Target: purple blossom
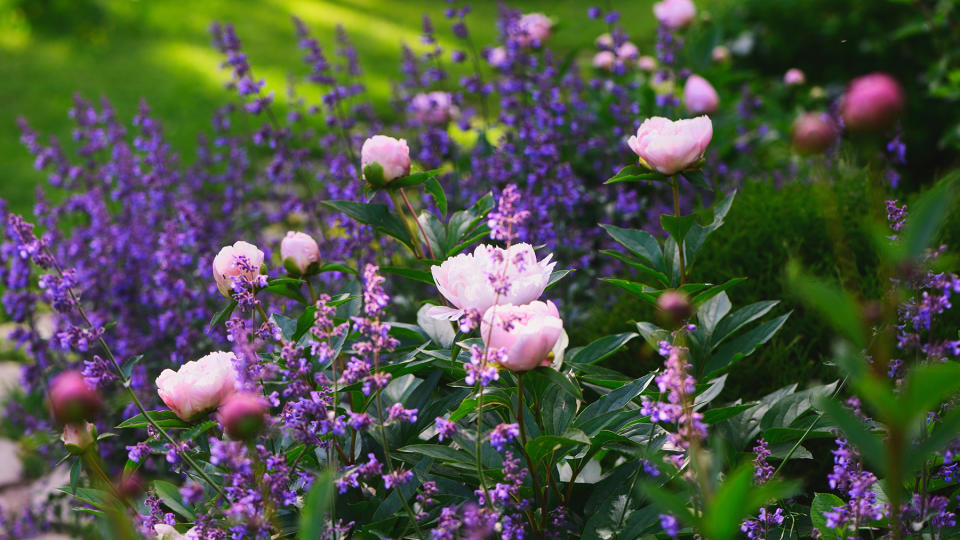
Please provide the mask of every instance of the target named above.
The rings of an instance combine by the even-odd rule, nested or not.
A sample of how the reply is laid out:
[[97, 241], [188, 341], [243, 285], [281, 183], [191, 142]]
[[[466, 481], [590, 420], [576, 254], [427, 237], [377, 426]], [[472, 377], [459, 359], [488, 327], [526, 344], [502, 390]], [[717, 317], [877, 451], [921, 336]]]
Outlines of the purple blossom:
[[439, 442], [442, 442], [446, 439], [451, 439], [457, 434], [458, 430], [456, 423], [452, 421], [439, 417], [435, 417], [435, 426]]
[[519, 425], [515, 423], [510, 424], [506, 423], [501, 423], [492, 430], [489, 436], [489, 443], [498, 451], [503, 451], [505, 445], [520, 436]]

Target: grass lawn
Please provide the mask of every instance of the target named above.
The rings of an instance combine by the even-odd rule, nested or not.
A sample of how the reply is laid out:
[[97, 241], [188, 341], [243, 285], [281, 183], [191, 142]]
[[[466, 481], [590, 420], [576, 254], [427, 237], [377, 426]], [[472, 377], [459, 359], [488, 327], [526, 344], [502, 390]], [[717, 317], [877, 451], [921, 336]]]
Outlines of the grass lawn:
[[[218, 68], [221, 57], [210, 45], [208, 26], [214, 19], [234, 23], [256, 74], [267, 79], [268, 87], [283, 97], [287, 73], [304, 73], [290, 15], [302, 17], [330, 54], [335, 25], [342, 22], [358, 49], [369, 90], [379, 104], [387, 103], [391, 80], [399, 76], [400, 45], [404, 42], [418, 48], [422, 13], [431, 13], [443, 47], [449, 54], [456, 42], [442, 13], [447, 3], [441, 0], [406, 0], [400, 3], [383, 0], [205, 0], [197, 3], [178, 0], [0, 0], [0, 103], [0, 159], [5, 169], [0, 185], [0, 196], [8, 200], [15, 211], [30, 212], [34, 187], [43, 176], [32, 168], [32, 158], [19, 142], [16, 118], [24, 115], [35, 129], [63, 140], [70, 138], [71, 122], [67, 114], [75, 91], [90, 99], [108, 97], [126, 123], [143, 97], [163, 124], [176, 150], [189, 160], [197, 132], [207, 129], [212, 109], [231, 98], [222, 85], [228, 76]], [[592, 40], [607, 27], [602, 21], [590, 21], [585, 12], [590, 3], [579, 0], [522, 0], [508, 3], [526, 11], [544, 11], [560, 23], [551, 43], [561, 54], [580, 47], [584, 56], [592, 54]], [[621, 13], [621, 21], [644, 53], [651, 53], [655, 23], [651, 10], [652, 0], [610, 1]], [[467, 22], [480, 47], [494, 42], [497, 5], [493, 0], [476, 1]]]

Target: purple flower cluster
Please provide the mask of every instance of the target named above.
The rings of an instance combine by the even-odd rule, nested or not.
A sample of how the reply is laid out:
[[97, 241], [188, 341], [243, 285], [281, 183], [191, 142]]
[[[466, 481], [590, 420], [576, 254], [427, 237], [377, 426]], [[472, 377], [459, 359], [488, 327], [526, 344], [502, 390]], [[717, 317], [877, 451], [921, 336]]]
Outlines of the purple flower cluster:
[[832, 451], [834, 458], [833, 468], [828, 477], [830, 487], [843, 493], [848, 500], [844, 506], [835, 507], [830, 511], [824, 513], [828, 527], [856, 530], [863, 524], [873, 520], [880, 520], [887, 512], [886, 505], [877, 500], [877, 491], [872, 488], [878, 481], [877, 477], [872, 473], [863, 469], [858, 454], [842, 436], [836, 439], [837, 448]]
[[696, 380], [689, 374], [690, 367], [686, 360], [687, 350], [681, 347], [671, 346], [666, 362], [664, 372], [657, 376], [656, 381], [662, 397], [666, 396], [666, 401], [654, 401], [644, 397], [640, 413], [651, 418], [651, 422], [675, 424], [678, 431], [670, 433], [668, 440], [674, 447], [684, 452], [670, 456], [671, 461], [679, 468], [684, 460], [684, 454], [694, 442], [706, 439], [707, 431], [702, 414], [693, 410]]

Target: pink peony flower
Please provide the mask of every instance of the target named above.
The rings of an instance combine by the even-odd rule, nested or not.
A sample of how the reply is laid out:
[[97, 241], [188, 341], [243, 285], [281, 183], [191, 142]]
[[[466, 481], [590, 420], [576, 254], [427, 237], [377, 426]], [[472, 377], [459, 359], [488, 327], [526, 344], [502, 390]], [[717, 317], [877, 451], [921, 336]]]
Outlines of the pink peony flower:
[[801, 85], [805, 83], [805, 74], [800, 69], [796, 68], [790, 68], [785, 74], [783, 80], [785, 85], [790, 86], [797, 85]]
[[607, 50], [597, 52], [592, 61], [593, 67], [609, 71], [613, 69], [616, 61], [616, 57], [614, 53]]
[[285, 268], [293, 274], [298, 275], [303, 275], [307, 273], [311, 266], [315, 266], [319, 263], [320, 257], [319, 247], [316, 241], [310, 236], [304, 233], [289, 231], [281, 242], [281, 258]]
[[883, 131], [889, 128], [899, 116], [905, 106], [905, 96], [902, 88], [898, 82], [888, 74], [877, 72], [854, 79], [850, 84], [843, 99], [842, 108], [842, 116], [846, 127], [855, 131]]
[[660, 23], [670, 29], [680, 29], [686, 27], [694, 21], [696, 14], [696, 8], [691, 0], [664, 0], [653, 5], [653, 12]]
[[667, 175], [671, 175], [695, 165], [702, 158], [712, 138], [712, 123], [708, 116], [701, 116], [696, 118], [673, 121], [660, 117], [655, 117], [645, 120], [638, 130], [636, 136], [631, 136], [628, 142], [629, 147], [637, 154], [641, 165]]
[[506, 349], [507, 354], [501, 365], [513, 371], [519, 372], [531, 370], [541, 365], [550, 365], [551, 361], [550, 354], [563, 333], [563, 323], [554, 302], [535, 301], [524, 305], [505, 304], [491, 307], [484, 315], [481, 324], [481, 337], [487, 347]]
[[[214, 278], [221, 293], [225, 296], [230, 297], [232, 288], [232, 277], [244, 276], [253, 281], [260, 273], [260, 269], [264, 260], [264, 253], [254, 245], [244, 241], [237, 241], [231, 246], [226, 246], [222, 248], [215, 258], [212, 265]], [[238, 257], [244, 257], [245, 261], [238, 260]]]
[[641, 57], [637, 60], [637, 64], [640, 69], [646, 71], [653, 71], [657, 69], [658, 63], [654, 57], [647, 55]]
[[699, 75], [694, 74], [688, 77], [684, 86], [683, 98], [685, 107], [691, 114], [712, 114], [717, 110], [719, 103], [719, 97], [716, 91], [708, 81]]
[[[440, 294], [455, 306], [456, 310], [438, 306], [430, 309], [431, 316], [440, 318], [457, 319], [467, 310], [475, 310], [482, 315], [493, 304], [525, 304], [537, 299], [544, 292], [556, 262], [550, 262], [552, 254], [539, 261], [531, 244], [518, 243], [508, 249], [487, 245], [479, 245], [472, 254], [460, 254], [445, 261], [439, 266], [432, 266], [431, 271]], [[503, 275], [507, 287], [506, 292], [498, 296], [491, 278]]]
[[453, 103], [451, 93], [440, 91], [435, 91], [428, 93], [420, 93], [414, 96], [411, 102], [411, 108], [417, 121], [423, 124], [443, 124], [453, 119], [459, 114], [459, 110]]
[[545, 44], [550, 35], [552, 25], [552, 21], [545, 15], [541, 13], [529, 13], [521, 16], [517, 21], [514, 27], [513, 32], [514, 39], [522, 46], [539, 46]]
[[266, 422], [267, 405], [261, 395], [245, 392], [239, 392], [231, 395], [225, 400], [220, 408], [219, 416], [225, 432], [232, 438], [238, 440], [248, 440], [257, 434], [262, 428]]
[[50, 385], [48, 392], [50, 409], [55, 420], [60, 424], [64, 425], [92, 419], [98, 414], [103, 404], [101, 395], [88, 385], [83, 375], [79, 371], [69, 370], [61, 373], [54, 378]]
[[507, 59], [507, 53], [504, 47], [500, 46], [489, 50], [487, 54], [487, 59], [491, 66], [499, 69], [505, 67]]
[[[406, 140], [398, 139], [383, 135], [375, 135], [364, 142], [361, 149], [361, 168], [365, 169], [368, 165], [375, 163], [379, 164], [383, 171], [383, 182], [389, 182], [395, 179], [409, 175], [411, 166], [409, 151]], [[367, 179], [375, 183], [379, 179]], [[363, 177], [366, 178], [366, 172]]]
[[837, 125], [830, 116], [825, 113], [810, 112], [801, 115], [796, 118], [792, 126], [791, 139], [794, 147], [798, 152], [807, 154], [824, 152], [836, 142], [839, 131]]
[[232, 352], [216, 351], [197, 360], [185, 363], [176, 371], [165, 369], [156, 380], [159, 398], [184, 421], [188, 421], [202, 413], [215, 409], [236, 391], [236, 373], [234, 365], [236, 358]]
[[624, 42], [617, 50], [617, 56], [622, 59], [636, 59], [639, 55], [639, 51], [637, 47], [633, 43], [629, 42]]
[[604, 50], [612, 50], [614, 45], [613, 39], [611, 33], [603, 33], [595, 39], [595, 44], [599, 49]]

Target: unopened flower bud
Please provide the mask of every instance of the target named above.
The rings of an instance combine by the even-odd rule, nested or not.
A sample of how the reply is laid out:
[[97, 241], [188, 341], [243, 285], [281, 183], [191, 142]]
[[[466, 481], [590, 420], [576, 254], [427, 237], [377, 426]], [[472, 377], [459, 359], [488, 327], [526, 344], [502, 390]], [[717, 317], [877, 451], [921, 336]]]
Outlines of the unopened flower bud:
[[76, 455], [80, 455], [93, 445], [97, 437], [97, 430], [96, 426], [88, 422], [73, 423], [66, 424], [61, 438], [65, 446], [70, 453]]
[[905, 98], [903, 90], [899, 83], [890, 75], [878, 72], [859, 77], [851, 82], [843, 99], [842, 112], [845, 127], [853, 131], [876, 132], [882, 132], [890, 128], [899, 116], [905, 106]]
[[300, 276], [315, 272], [319, 266], [320, 255], [318, 243], [306, 233], [289, 231], [281, 243], [281, 257], [284, 267], [291, 275]]
[[801, 115], [796, 118], [792, 126], [791, 138], [793, 146], [798, 152], [806, 154], [820, 153], [826, 151], [836, 142], [838, 131], [836, 124], [830, 116], [824, 113], [810, 112]]
[[137, 499], [144, 492], [144, 487], [143, 480], [137, 472], [133, 472], [133, 473], [125, 475], [118, 481], [116, 485], [118, 494], [122, 497], [129, 500]]
[[806, 81], [804, 72], [797, 68], [790, 68], [785, 74], [783, 80], [785, 85], [789, 86], [800, 85], [804, 84]]
[[687, 294], [678, 290], [668, 290], [661, 293], [656, 304], [659, 312], [664, 321], [674, 327], [678, 326], [692, 317], [694, 313], [694, 308]]
[[383, 187], [388, 183], [398, 178], [408, 176], [410, 172], [411, 164], [407, 142], [403, 139], [397, 139], [383, 135], [375, 135], [364, 142], [361, 149], [361, 166], [364, 178], [375, 187]]
[[255, 394], [243, 392], [232, 395], [223, 405], [220, 410], [220, 417], [226, 433], [231, 437], [238, 440], [248, 440], [254, 437], [263, 427], [265, 423], [266, 407], [262, 397]]
[[94, 419], [102, 407], [102, 399], [99, 393], [90, 387], [81, 373], [77, 371], [71, 370], [59, 374], [53, 381], [49, 390], [49, 403], [52, 415], [59, 424], [65, 425]]

